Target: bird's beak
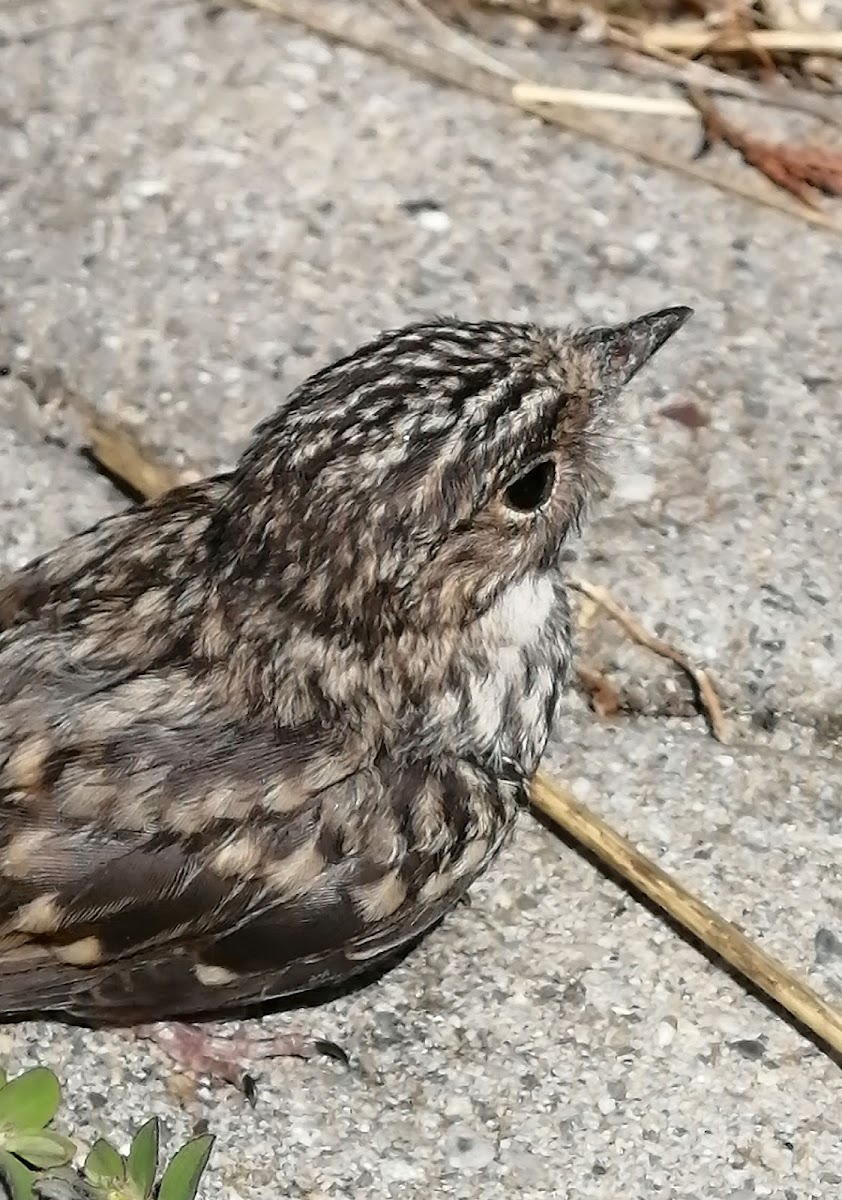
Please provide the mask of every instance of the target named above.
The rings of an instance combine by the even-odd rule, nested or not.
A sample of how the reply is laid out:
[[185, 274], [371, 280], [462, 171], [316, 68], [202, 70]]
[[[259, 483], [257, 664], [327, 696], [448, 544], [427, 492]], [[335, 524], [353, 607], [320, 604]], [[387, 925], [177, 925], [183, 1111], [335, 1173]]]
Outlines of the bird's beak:
[[636, 374], [665, 342], [680, 329], [693, 313], [693, 309], [686, 306], [674, 306], [643, 315], [629, 322], [616, 326], [589, 330], [584, 336], [596, 346], [606, 390], [619, 390]]

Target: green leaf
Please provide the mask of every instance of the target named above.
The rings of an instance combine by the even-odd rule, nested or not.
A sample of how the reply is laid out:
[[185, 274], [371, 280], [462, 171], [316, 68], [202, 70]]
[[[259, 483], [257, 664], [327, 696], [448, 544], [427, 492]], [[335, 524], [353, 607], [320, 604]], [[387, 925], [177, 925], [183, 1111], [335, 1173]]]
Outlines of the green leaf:
[[34, 1175], [28, 1168], [10, 1153], [0, 1148], [0, 1179], [10, 1190], [11, 1200], [33, 1200], [33, 1187]]
[[44, 1169], [61, 1166], [71, 1161], [76, 1149], [75, 1144], [68, 1138], [51, 1130], [40, 1130], [35, 1132], [19, 1131], [11, 1131], [4, 1139], [5, 1148], [33, 1167]]
[[60, 1104], [61, 1092], [57, 1077], [46, 1068], [34, 1068], [6, 1083], [0, 1091], [0, 1124], [14, 1128], [34, 1131], [42, 1129], [52, 1120]]
[[153, 1117], [140, 1128], [133, 1139], [127, 1161], [128, 1175], [137, 1188], [140, 1195], [145, 1200], [151, 1196], [157, 1171], [159, 1148], [159, 1123], [157, 1117]]
[[5, 1071], [0, 1067], [0, 1090], [4, 1086], [7, 1080], [7, 1075]]
[[124, 1182], [126, 1175], [126, 1165], [124, 1160], [114, 1147], [104, 1139], [98, 1139], [91, 1148], [84, 1165], [84, 1173], [87, 1179], [96, 1186], [103, 1187]]
[[212, 1135], [203, 1135], [188, 1142], [176, 1152], [166, 1169], [161, 1182], [157, 1200], [195, 1200], [200, 1182], [208, 1162], [215, 1139]]

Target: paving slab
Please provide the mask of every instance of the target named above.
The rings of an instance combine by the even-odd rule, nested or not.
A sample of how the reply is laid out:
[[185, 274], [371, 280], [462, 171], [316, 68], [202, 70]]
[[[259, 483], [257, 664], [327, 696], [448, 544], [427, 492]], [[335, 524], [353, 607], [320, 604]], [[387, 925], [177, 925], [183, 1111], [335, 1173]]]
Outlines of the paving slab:
[[[615, 488], [600, 504], [570, 568], [602, 584], [713, 672], [731, 713], [734, 746], [711, 740], [679, 675], [599, 621], [582, 632], [581, 653], [633, 696], [637, 714], [601, 722], [573, 695], [549, 759], [555, 775], [711, 902], [842, 1004], [842, 887], [840, 883], [840, 457], [842, 361], [837, 333], [842, 240], [637, 164], [532, 120], [245, 11], [209, 18], [190, 4], [99, 7], [69, 1], [3, 9], [0, 52], [0, 367], [0, 564], [13, 566], [124, 502], [78, 455], [52, 403], [63, 387], [77, 392], [182, 461], [228, 462], [280, 395], [310, 371], [380, 328], [432, 311], [556, 320], [613, 320], [671, 303], [691, 303], [697, 315], [629, 393], [614, 460]], [[163, 1059], [128, 1036], [29, 1023], [0, 1030], [0, 1058], [14, 1068], [41, 1060], [60, 1072], [81, 1140], [129, 1129], [152, 1110], [178, 1135], [205, 1121], [219, 1136], [207, 1195], [246, 1200], [264, 1196], [515, 1197], [830, 1197], [842, 1182], [839, 1067], [576, 852], [525, 817], [514, 846], [453, 916], [386, 978], [351, 996], [267, 1022], [282, 1028], [293, 1021], [346, 1045], [353, 1065], [277, 1063], [265, 1069], [257, 1108], [200, 1084], [192, 1098], [175, 1094]], [[688, 402], [706, 421], [692, 430], [673, 413]], [[695, 135], [670, 128], [663, 135], [690, 152]]]

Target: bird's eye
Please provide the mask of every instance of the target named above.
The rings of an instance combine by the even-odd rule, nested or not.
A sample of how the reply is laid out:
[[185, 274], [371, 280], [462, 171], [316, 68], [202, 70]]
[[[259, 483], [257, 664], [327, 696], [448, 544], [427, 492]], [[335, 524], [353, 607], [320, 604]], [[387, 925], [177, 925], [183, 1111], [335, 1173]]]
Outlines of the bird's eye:
[[544, 461], [536, 464], [515, 480], [504, 492], [504, 500], [508, 507], [518, 512], [527, 513], [535, 511], [547, 501], [552, 492], [556, 476], [555, 462]]

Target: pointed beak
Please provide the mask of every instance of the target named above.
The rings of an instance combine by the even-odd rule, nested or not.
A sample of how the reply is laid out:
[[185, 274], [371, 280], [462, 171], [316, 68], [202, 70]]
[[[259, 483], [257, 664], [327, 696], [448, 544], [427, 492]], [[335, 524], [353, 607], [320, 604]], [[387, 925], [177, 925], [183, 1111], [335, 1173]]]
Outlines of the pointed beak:
[[598, 341], [605, 382], [617, 389], [622, 388], [646, 363], [665, 342], [679, 330], [693, 313], [693, 309], [686, 306], [674, 306], [643, 315], [625, 324], [591, 332]]
[[627, 324], [624, 328], [633, 339], [638, 339], [642, 350], [644, 361], [653, 354], [674, 334], [682, 327], [693, 313], [693, 309], [687, 306], [674, 306], [644, 315]]

